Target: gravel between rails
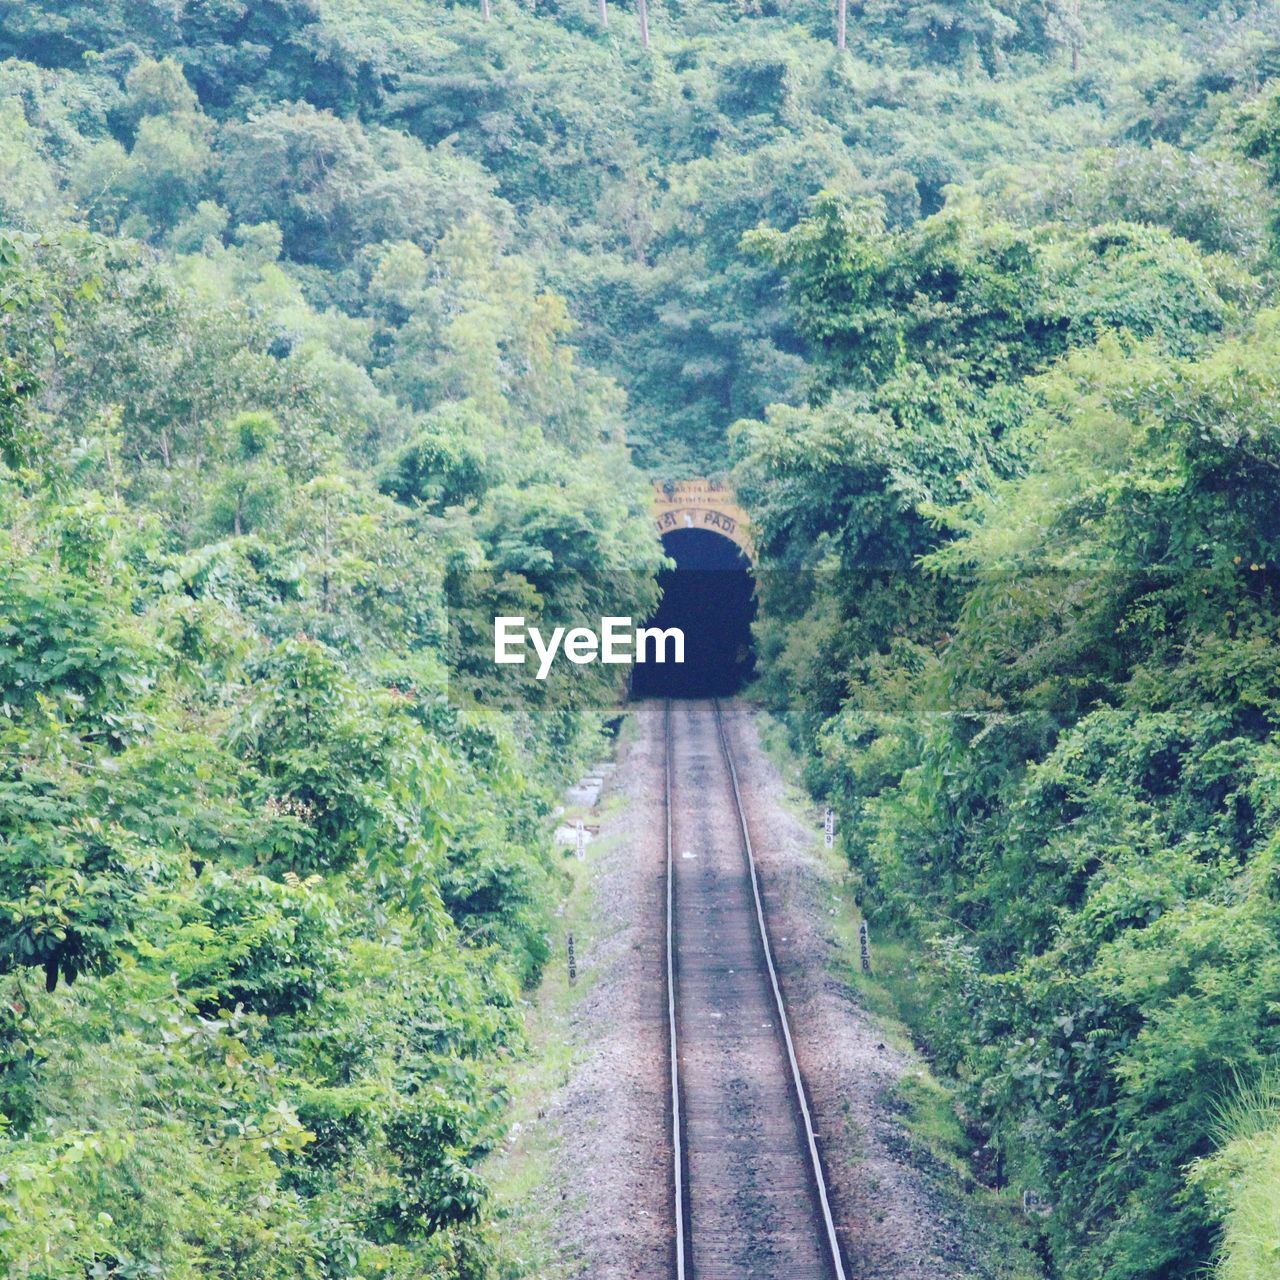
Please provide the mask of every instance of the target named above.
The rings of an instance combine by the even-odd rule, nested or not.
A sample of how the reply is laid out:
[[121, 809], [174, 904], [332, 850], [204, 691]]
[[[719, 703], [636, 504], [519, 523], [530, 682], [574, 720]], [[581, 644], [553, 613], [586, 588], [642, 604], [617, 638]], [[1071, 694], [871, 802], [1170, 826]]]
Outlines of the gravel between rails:
[[793, 1080], [759, 929], [756, 906], [729, 770], [721, 746], [715, 707], [709, 700], [676, 702], [672, 714], [674, 860], [681, 1080], [687, 1156], [691, 1273], [695, 1280], [832, 1280], [834, 1273], [819, 1208], [810, 1153], [798, 1113]]
[[[663, 709], [660, 701], [632, 705], [633, 724], [608, 790], [624, 799], [601, 823], [602, 846], [592, 885], [597, 929], [579, 940], [579, 965], [591, 984], [575, 1007], [570, 1031], [576, 1050], [570, 1081], [551, 1101], [546, 1119], [556, 1137], [554, 1223], [560, 1274], [597, 1280], [667, 1280], [673, 1264], [664, 934]], [[885, 1034], [830, 970], [836, 944], [830, 934], [833, 885], [816, 847], [820, 837], [788, 809], [785, 784], [761, 746], [755, 714], [743, 700], [721, 703], [756, 854], [774, 953], [811, 1105], [850, 1277], [859, 1280], [986, 1280], [999, 1272], [986, 1261], [990, 1248], [960, 1196], [916, 1162], [892, 1097], [895, 1084], [918, 1062], [885, 1042]]]

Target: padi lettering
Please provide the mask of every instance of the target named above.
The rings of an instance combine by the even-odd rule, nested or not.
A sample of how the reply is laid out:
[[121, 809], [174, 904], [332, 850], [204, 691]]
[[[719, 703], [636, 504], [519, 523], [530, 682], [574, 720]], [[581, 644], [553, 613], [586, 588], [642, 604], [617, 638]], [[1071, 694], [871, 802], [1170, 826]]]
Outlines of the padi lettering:
[[494, 663], [499, 664], [525, 664], [527, 640], [537, 656], [536, 679], [545, 680], [558, 653], [574, 664], [582, 665], [598, 661], [607, 664], [684, 662], [684, 633], [678, 628], [634, 628], [631, 617], [602, 617], [599, 632], [587, 627], [555, 627], [547, 638], [537, 626], [527, 626], [523, 616], [501, 616], [494, 619]]

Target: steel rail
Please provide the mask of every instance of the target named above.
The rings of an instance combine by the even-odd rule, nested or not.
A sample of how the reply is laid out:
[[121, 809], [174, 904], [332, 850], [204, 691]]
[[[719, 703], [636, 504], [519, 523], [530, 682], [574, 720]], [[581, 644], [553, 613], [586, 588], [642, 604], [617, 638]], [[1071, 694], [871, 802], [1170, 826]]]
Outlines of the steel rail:
[[[760, 939], [779, 1019], [790, 1068], [795, 1097], [808, 1147], [814, 1180], [835, 1280], [847, 1280], [829, 1199], [825, 1176], [781, 988], [773, 958], [755, 860], [736, 769], [724, 726], [719, 699], [712, 699], [722, 755], [727, 766], [753, 894]], [[670, 805], [669, 772], [670, 752], [668, 703], [668, 799], [667, 810], [668, 832], [668, 856], [670, 860]], [[668, 907], [670, 921], [670, 892]], [[670, 930], [668, 935], [670, 956]]]
[[686, 1212], [684, 1177], [683, 1124], [681, 1112], [675, 966], [674, 883], [675, 872], [673, 848], [671, 703], [669, 699], [664, 702], [664, 798], [666, 865], [666, 970], [670, 1055], [670, 1077], [673, 1167], [673, 1206], [675, 1225], [675, 1280], [686, 1280], [686, 1256], [687, 1246], [685, 1234]]

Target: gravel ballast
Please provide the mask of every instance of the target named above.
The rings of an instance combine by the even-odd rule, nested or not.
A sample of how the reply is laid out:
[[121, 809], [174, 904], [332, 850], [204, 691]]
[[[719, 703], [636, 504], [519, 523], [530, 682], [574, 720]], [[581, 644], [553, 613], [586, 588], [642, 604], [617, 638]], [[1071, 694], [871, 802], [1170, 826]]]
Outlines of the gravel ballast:
[[[668, 1041], [665, 983], [665, 854], [663, 796], [663, 705], [657, 701], [634, 704], [615, 773], [607, 786], [590, 886], [591, 922], [576, 940], [583, 991], [568, 1017], [574, 1065], [545, 1110], [553, 1147], [550, 1195], [539, 1200], [555, 1221], [549, 1225], [559, 1275], [605, 1280], [658, 1280], [671, 1274], [673, 1249]], [[821, 1149], [848, 1273], [859, 1280], [982, 1280], [1008, 1272], [990, 1260], [991, 1247], [956, 1180], [935, 1168], [905, 1131], [894, 1089], [906, 1074], [922, 1070], [913, 1053], [897, 1047], [834, 972], [838, 943], [832, 914], [837, 873], [820, 853], [821, 830], [797, 817], [780, 774], [761, 746], [757, 713], [742, 699], [721, 704], [755, 849], [772, 944]]]

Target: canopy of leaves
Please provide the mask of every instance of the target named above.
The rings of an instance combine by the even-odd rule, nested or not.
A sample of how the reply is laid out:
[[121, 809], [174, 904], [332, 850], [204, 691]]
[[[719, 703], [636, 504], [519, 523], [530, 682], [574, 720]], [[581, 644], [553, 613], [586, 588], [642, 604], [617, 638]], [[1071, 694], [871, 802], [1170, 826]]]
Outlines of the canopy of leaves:
[[604, 29], [578, 0], [432, 4], [394, 0], [0, 0], [0, 1148], [0, 1263], [13, 1276], [478, 1277], [489, 1267], [480, 1158], [501, 1132], [503, 1062], [520, 1050], [519, 988], [539, 974], [558, 883], [545, 836], [553, 789], [595, 743], [610, 680], [495, 681], [484, 641], [495, 611], [576, 620], [650, 609], [658, 559], [633, 458], [656, 475], [737, 473], [761, 546], [761, 685], [813, 755], [812, 782], [855, 814], [848, 843], [873, 908], [937, 947], [937, 1009], [925, 1032], [1003, 1168], [1053, 1201], [1044, 1248], [1071, 1278], [1192, 1275], [1222, 1239], [1248, 1241], [1271, 1165], [1259, 1133], [1219, 1134], [1209, 1104], [1274, 1053], [1273, 644], [1272, 267], [1280, 24], [1272, 3], [1237, 11], [1066, 0], [871, 0], [849, 7], [849, 49], [833, 49], [830, 4], [816, 0], [652, 4], [649, 48], [624, 2]]
[[[809, 782], [844, 814], [845, 844], [869, 912], [931, 956], [915, 1029], [958, 1083], [989, 1180], [1035, 1192], [1046, 1206], [1043, 1249], [1064, 1278], [1194, 1276], [1216, 1260], [1223, 1276], [1267, 1276], [1275, 1237], [1265, 1211], [1275, 1202], [1274, 1113], [1263, 1097], [1280, 1047], [1276, 1017], [1280, 965], [1275, 742], [1280, 727], [1277, 478], [1280, 468], [1277, 314], [1269, 308], [1266, 173], [1229, 152], [1204, 157], [1163, 144], [1085, 153], [1068, 179], [1006, 170], [987, 177], [983, 202], [956, 191], [936, 216], [893, 229], [882, 205], [827, 192], [794, 228], [753, 232], [746, 243], [786, 273], [794, 321], [812, 355], [809, 406], [780, 406], [735, 428], [738, 486], [756, 520], [761, 557], [763, 687], [809, 755]], [[1243, 150], [1268, 162], [1266, 93], [1242, 112]]]
[[[254, 115], [220, 138], [217, 155], [265, 159], [282, 186], [250, 172], [206, 200], [199, 167], [174, 159], [193, 185], [179, 190], [139, 156], [151, 121], [156, 142], [213, 135], [176, 63], [140, 60], [127, 77], [119, 117], [132, 149], [106, 136], [79, 153], [104, 196], [85, 229], [55, 217], [0, 240], [5, 349], [0, 403], [0, 979], [7, 986], [0, 1028], [0, 1253], [4, 1274], [51, 1280], [89, 1275], [312, 1277], [474, 1275], [487, 1255], [480, 1160], [502, 1134], [504, 1063], [523, 1049], [519, 991], [540, 976], [559, 882], [547, 822], [556, 789], [598, 741], [600, 717], [618, 691], [600, 670], [530, 688], [496, 680], [482, 625], [505, 596], [562, 622], [652, 606], [659, 551], [643, 517], [643, 487], [621, 441], [621, 398], [611, 382], [574, 358], [564, 304], [503, 241], [500, 207], [480, 181], [472, 211], [404, 208], [391, 238], [370, 249], [367, 140], [336, 117], [296, 103]], [[365, 301], [348, 310], [313, 305], [301, 262], [347, 261]], [[288, 178], [313, 162], [310, 187]]]

